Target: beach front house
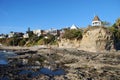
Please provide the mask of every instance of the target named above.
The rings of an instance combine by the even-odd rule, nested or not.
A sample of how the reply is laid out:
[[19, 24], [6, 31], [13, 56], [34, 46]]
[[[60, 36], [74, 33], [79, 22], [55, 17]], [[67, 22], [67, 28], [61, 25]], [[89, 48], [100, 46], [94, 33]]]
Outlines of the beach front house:
[[100, 18], [97, 16], [96, 15], [92, 21], [92, 26], [101, 26], [102, 25], [101, 22]]

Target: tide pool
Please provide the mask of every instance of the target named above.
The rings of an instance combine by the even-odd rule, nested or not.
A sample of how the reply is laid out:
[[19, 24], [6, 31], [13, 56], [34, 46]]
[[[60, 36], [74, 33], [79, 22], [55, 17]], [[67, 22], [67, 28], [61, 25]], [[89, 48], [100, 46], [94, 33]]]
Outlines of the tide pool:
[[8, 64], [8, 60], [6, 59], [9, 57], [17, 55], [13, 53], [15, 52], [13, 52], [1, 51], [0, 51], [0, 64]]

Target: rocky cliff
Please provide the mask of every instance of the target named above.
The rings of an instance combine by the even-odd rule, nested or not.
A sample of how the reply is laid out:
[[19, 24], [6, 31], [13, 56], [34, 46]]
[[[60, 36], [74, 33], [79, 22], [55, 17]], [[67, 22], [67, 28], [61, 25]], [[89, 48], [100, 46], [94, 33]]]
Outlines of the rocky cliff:
[[97, 52], [98, 51], [115, 50], [114, 49], [114, 38], [112, 34], [107, 28], [101, 27], [89, 27], [91, 28], [87, 28], [87, 31], [86, 29], [83, 35], [83, 37], [80, 44], [80, 48], [79, 49], [87, 51]]
[[80, 46], [80, 40], [74, 39], [75, 40], [65, 39], [61, 39], [58, 43], [60, 48], [79, 48]]
[[76, 48], [82, 50], [94, 52], [100, 51], [115, 50], [114, 47], [114, 38], [112, 34], [107, 28], [103, 27], [90, 27], [86, 28], [83, 34], [83, 36], [82, 40], [79, 41], [75, 40], [69, 40], [61, 39], [61, 41], [59, 43], [59, 47], [65, 48], [63, 47], [68, 48]]

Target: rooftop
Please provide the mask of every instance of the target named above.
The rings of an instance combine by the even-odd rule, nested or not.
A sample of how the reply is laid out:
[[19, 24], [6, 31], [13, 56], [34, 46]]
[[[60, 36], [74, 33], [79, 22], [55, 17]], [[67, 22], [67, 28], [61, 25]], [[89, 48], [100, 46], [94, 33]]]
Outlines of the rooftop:
[[94, 21], [100, 21], [100, 18], [97, 16], [95, 16], [93, 20]]

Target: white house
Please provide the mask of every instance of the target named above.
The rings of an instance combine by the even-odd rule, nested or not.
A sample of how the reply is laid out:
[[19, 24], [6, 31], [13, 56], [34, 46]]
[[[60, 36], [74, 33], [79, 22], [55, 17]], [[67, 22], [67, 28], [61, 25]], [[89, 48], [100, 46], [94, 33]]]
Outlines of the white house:
[[71, 29], [78, 29], [78, 27], [77, 26], [73, 24], [70, 28]]
[[13, 32], [11, 32], [8, 34], [8, 38], [12, 38], [13, 37], [15, 33]]
[[0, 34], [0, 38], [6, 38], [4, 34]]
[[102, 25], [101, 22], [100, 18], [97, 16], [96, 15], [92, 21], [92, 26], [101, 26]]
[[48, 33], [55, 36], [56, 35], [58, 34], [58, 30], [53, 28], [51, 28]]
[[38, 36], [42, 35], [41, 34], [41, 30], [39, 29], [37, 30], [33, 30], [33, 33], [37, 35]]
[[28, 32], [27, 34], [26, 32], [23, 36], [23, 38], [29, 38]]

